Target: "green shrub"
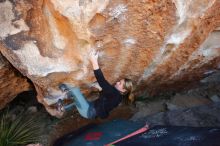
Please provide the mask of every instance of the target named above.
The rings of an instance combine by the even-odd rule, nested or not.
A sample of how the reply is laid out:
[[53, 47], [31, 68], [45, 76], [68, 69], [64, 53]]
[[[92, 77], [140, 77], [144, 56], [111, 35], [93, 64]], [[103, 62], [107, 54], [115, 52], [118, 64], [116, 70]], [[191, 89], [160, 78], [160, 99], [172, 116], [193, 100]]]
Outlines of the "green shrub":
[[26, 113], [22, 113], [18, 115], [17, 115], [15, 119], [9, 116], [8, 112], [4, 112], [0, 117], [0, 146], [14, 146], [25, 145], [31, 143], [35, 143], [39, 142], [40, 138], [42, 132], [39, 118], [35, 116]]

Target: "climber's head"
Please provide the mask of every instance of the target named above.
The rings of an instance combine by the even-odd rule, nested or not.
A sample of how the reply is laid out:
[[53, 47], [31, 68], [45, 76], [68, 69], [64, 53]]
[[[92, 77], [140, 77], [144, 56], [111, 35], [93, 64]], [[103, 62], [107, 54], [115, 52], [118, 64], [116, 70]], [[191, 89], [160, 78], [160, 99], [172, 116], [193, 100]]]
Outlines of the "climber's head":
[[121, 81], [116, 82], [115, 87], [116, 89], [120, 91], [123, 95], [128, 94], [130, 94], [131, 93], [133, 88], [133, 84], [131, 80], [131, 79], [124, 78], [124, 79], [119, 80]]

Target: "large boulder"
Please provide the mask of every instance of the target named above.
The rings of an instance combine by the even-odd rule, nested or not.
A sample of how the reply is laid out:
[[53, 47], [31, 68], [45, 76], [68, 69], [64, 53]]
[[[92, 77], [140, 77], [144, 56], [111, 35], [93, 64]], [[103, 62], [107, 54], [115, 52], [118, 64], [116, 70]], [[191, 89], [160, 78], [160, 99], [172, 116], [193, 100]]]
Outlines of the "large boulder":
[[40, 0], [0, 0], [0, 51], [14, 67], [33, 82], [38, 94], [38, 101], [45, 105], [47, 109], [51, 114], [56, 115], [52, 109], [42, 100], [48, 93], [49, 88], [57, 89], [59, 83], [65, 82], [81, 87], [82, 91], [87, 97], [90, 93], [89, 85], [95, 80], [91, 66], [88, 60], [89, 51], [94, 48], [100, 51], [100, 65], [105, 75], [109, 82], [113, 83], [120, 78], [127, 77], [133, 79], [136, 86], [135, 93], [139, 96], [145, 89], [151, 94], [165, 91], [182, 89], [186, 86], [189, 87], [189, 82], [193, 83], [201, 80], [208, 71], [220, 68], [219, 58], [220, 52], [220, 34], [219, 30], [220, 24], [220, 1], [216, 0], [196, 0], [192, 1], [172, 0], [163, 0], [159, 1], [151, 0], [131, 1], [125, 0]]

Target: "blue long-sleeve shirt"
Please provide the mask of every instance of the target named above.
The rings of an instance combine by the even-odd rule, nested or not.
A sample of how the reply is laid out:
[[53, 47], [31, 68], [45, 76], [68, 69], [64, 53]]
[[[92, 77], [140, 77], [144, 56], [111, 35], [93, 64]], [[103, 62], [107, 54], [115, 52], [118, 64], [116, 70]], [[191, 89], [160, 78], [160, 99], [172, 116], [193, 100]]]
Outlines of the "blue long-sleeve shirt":
[[97, 81], [101, 87], [102, 89], [102, 90], [99, 95], [99, 97], [98, 99], [94, 101], [94, 107], [96, 110], [97, 116], [99, 116], [101, 118], [107, 118], [109, 114], [109, 112], [119, 105], [119, 104], [122, 100], [122, 96], [120, 92], [106, 80], [101, 70], [102, 69], [96, 69], [98, 70], [94, 70], [95, 78], [96, 76]]

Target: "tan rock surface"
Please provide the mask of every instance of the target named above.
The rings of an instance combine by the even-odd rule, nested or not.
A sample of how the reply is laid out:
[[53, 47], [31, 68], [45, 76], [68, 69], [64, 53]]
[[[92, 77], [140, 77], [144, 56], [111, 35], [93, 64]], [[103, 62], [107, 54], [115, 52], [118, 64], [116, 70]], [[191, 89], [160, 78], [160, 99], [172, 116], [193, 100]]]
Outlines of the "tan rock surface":
[[8, 0], [4, 0], [0, 2], [0, 28], [1, 52], [9, 61], [14, 66], [23, 74], [32, 80], [38, 92], [38, 101], [45, 105], [51, 114], [56, 115], [42, 100], [47, 93], [48, 87], [57, 89], [58, 84], [62, 82], [68, 82], [75, 86], [80, 86], [85, 95], [89, 95], [90, 91], [89, 86], [94, 80], [93, 72], [88, 60], [88, 54], [93, 46], [100, 51], [100, 65], [107, 79], [112, 83], [123, 77], [128, 77], [134, 80], [136, 87], [136, 94], [139, 95], [145, 90], [152, 94], [168, 90], [181, 89], [193, 81], [199, 81], [206, 72], [220, 67], [219, 59], [220, 51], [220, 35], [219, 31], [220, 23], [220, 0], [196, 0], [192, 1], [170, 0], [163, 0], [159, 1], [151, 0], [134, 1], [126, 0], [58, 0], [32, 0], [26, 1], [22, 0], [12, 3]]

